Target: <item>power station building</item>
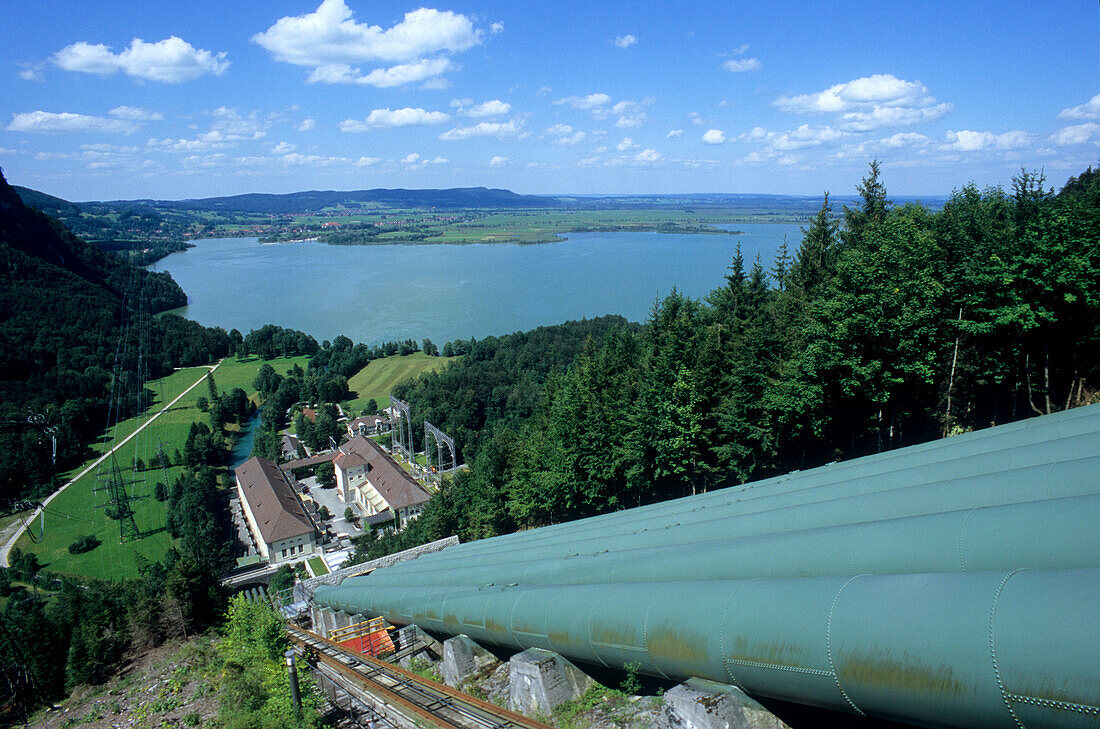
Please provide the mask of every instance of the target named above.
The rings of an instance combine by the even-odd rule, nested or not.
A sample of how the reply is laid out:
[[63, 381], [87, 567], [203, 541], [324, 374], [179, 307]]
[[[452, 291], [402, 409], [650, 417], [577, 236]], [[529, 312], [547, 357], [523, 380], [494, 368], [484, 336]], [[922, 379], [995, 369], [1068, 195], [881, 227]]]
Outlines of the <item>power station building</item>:
[[243, 512], [259, 553], [271, 564], [300, 561], [319, 551], [317, 543], [317, 528], [283, 472], [274, 461], [257, 457], [253, 457], [235, 469], [237, 490]]
[[398, 528], [419, 516], [430, 497], [429, 493], [414, 479], [376, 442], [363, 436], [357, 436], [339, 447], [334, 463], [339, 498], [346, 503], [358, 505], [364, 511], [366, 523], [382, 523], [396, 519]]

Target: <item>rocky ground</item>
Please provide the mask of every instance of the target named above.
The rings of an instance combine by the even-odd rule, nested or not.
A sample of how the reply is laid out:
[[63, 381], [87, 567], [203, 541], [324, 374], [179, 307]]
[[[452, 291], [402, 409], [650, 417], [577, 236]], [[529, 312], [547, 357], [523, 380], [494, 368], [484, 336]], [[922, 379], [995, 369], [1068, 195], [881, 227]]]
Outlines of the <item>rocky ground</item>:
[[[532, 717], [561, 729], [649, 729], [658, 726], [658, 718], [664, 705], [661, 695], [633, 695], [595, 683], [583, 696], [558, 707], [551, 716], [540, 715]], [[503, 662], [464, 682], [457, 688], [474, 696], [508, 709], [509, 689], [509, 663]], [[421, 658], [411, 667], [418, 673], [442, 682], [439, 666]]]
[[29, 724], [36, 729], [68, 729], [75, 726], [84, 729], [152, 729], [209, 726], [217, 713], [218, 703], [214, 685], [209, 674], [213, 649], [208, 639], [200, 638], [182, 644], [178, 643], [166, 645], [135, 658], [121, 674], [102, 686], [80, 688], [67, 699], [54, 707], [39, 712]]
[[[189, 727], [213, 727], [218, 712], [214, 652], [210, 638], [199, 638], [188, 642], [165, 645], [134, 658], [120, 674], [103, 686], [80, 688], [64, 701], [37, 714], [28, 725], [35, 729], [170, 729]], [[534, 717], [561, 729], [649, 729], [655, 726], [663, 703], [660, 696], [634, 696], [596, 684], [581, 697], [556, 709], [551, 716]], [[503, 707], [508, 705], [509, 665], [501, 663], [463, 684], [460, 689]], [[413, 667], [418, 673], [440, 681], [438, 665], [418, 658]]]

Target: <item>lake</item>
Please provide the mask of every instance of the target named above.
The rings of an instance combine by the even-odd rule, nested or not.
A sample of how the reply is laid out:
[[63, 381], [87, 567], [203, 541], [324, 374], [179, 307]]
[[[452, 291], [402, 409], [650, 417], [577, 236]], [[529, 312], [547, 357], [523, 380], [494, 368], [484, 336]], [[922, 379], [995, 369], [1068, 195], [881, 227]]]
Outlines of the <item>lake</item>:
[[743, 233], [736, 235], [625, 233], [572, 233], [566, 242], [532, 245], [503, 244], [335, 246], [314, 242], [260, 245], [255, 238], [197, 240], [194, 248], [164, 258], [151, 268], [168, 271], [189, 295], [189, 305], [176, 312], [205, 325], [248, 331], [269, 323], [307, 332], [320, 341], [341, 334], [370, 345], [390, 340], [429, 338], [439, 345], [454, 339], [506, 334], [577, 319], [617, 313], [633, 321], [644, 321], [656, 299], [676, 289], [698, 299], [722, 284], [739, 242], [748, 267], [758, 254], [768, 269], [785, 236], [793, 252], [802, 238], [798, 224], [745, 224], [730, 227]]

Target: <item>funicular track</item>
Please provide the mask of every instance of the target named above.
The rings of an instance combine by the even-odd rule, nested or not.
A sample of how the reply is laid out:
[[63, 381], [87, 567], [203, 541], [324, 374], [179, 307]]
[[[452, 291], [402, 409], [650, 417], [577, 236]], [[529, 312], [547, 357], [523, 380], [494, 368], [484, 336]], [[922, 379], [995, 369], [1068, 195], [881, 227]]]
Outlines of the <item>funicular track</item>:
[[359, 693], [365, 693], [382, 707], [389, 707], [405, 718], [410, 726], [425, 724], [442, 729], [553, 729], [548, 725], [502, 708], [378, 659], [357, 653], [307, 630], [287, 624], [287, 633], [292, 642], [306, 651], [324, 674], [339, 676], [339, 682]]

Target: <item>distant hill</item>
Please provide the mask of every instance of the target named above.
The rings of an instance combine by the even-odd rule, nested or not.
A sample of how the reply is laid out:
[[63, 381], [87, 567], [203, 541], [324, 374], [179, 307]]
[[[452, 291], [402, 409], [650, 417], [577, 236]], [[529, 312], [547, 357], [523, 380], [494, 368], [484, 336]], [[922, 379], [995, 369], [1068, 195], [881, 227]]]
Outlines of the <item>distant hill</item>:
[[[524, 195], [509, 190], [481, 187], [438, 189], [390, 189], [305, 191], [283, 194], [251, 193], [229, 196], [175, 200], [140, 199], [74, 203], [28, 188], [14, 187], [27, 205], [61, 219], [78, 234], [92, 241], [123, 237], [111, 221], [121, 215], [130, 226], [139, 217], [149, 226], [167, 228], [193, 222], [189, 213], [220, 212], [229, 214], [250, 213], [285, 215], [313, 213], [332, 208], [468, 209], [567, 208], [601, 209], [713, 207], [742, 210], [764, 210], [780, 213], [813, 213], [821, 206], [822, 196], [743, 193], [701, 193], [613, 195]], [[938, 209], [946, 200], [946, 196], [926, 196], [918, 198], [892, 198], [896, 204], [918, 200], [932, 209]], [[831, 195], [836, 212], [859, 200], [858, 195]]]
[[443, 209], [544, 207], [556, 204], [553, 198], [517, 194], [507, 190], [475, 187], [466, 188], [409, 190], [405, 189], [378, 189], [351, 191], [308, 191], [283, 194], [254, 193], [223, 197], [174, 201], [156, 201], [152, 200], [130, 201], [166, 209], [201, 210], [244, 212], [266, 212], [284, 214], [315, 212], [329, 207], [375, 205], [402, 208], [438, 208]]

